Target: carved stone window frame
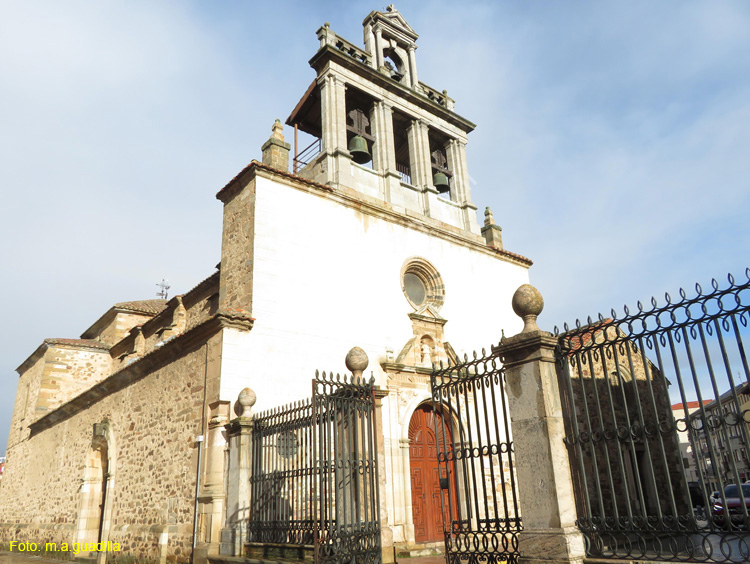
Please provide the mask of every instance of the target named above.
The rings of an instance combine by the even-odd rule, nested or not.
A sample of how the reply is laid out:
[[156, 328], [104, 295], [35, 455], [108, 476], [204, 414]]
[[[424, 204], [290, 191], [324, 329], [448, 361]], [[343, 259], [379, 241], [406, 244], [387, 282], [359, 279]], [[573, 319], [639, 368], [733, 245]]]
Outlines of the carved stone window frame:
[[[428, 261], [421, 257], [411, 257], [405, 261], [400, 274], [401, 288], [409, 304], [416, 310], [418, 310], [429, 304], [435, 311], [439, 311], [445, 300], [445, 287], [441, 276], [435, 267]], [[407, 292], [405, 281], [406, 274], [411, 274], [419, 278], [425, 288], [426, 295], [424, 301], [418, 304], [414, 302]]]

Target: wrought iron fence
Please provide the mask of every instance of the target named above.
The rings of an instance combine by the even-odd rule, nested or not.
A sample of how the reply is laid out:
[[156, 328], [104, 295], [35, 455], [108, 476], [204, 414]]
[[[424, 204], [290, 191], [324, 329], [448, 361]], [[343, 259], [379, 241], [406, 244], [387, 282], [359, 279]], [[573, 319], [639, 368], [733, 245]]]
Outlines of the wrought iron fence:
[[434, 410], [443, 416], [435, 419], [441, 487], [443, 491], [443, 506], [446, 559], [449, 564], [479, 563], [497, 564], [504, 562], [515, 564], [518, 560], [518, 534], [523, 528], [518, 504], [510, 424], [501, 359], [495, 353], [487, 354], [482, 350], [482, 356], [465, 357], [463, 362], [454, 365], [442, 366], [432, 372], [431, 381]]
[[259, 414], [255, 419], [252, 442], [251, 509], [248, 542], [303, 546], [313, 544], [316, 563], [346, 563], [377, 564], [382, 561], [380, 535], [377, 451], [375, 439], [374, 380], [315, 372], [312, 398]]
[[314, 417], [317, 424], [317, 458], [320, 469], [318, 518], [320, 532], [316, 547], [316, 562], [341, 564], [352, 562], [359, 564], [376, 564], [382, 561], [377, 459], [377, 451], [375, 439], [374, 379], [350, 378], [316, 373], [316, 378], [313, 382]]
[[315, 452], [312, 401], [308, 399], [259, 414], [255, 419], [253, 431], [251, 490], [252, 509], [249, 527], [249, 538], [250, 542], [306, 545], [313, 545], [316, 520], [315, 499], [315, 486], [320, 474]]
[[558, 370], [566, 422], [566, 437], [576, 493], [578, 525], [585, 538], [588, 557], [703, 562], [750, 562], [750, 485], [741, 486], [750, 476], [747, 454], [750, 450], [750, 373], [743, 338], [747, 338], [750, 313], [750, 268], [745, 281], [737, 282], [730, 276], [726, 289], [714, 281], [708, 293], [696, 284], [696, 295], [690, 298], [682, 289], [676, 302], [667, 293], [664, 306], [652, 299], [650, 308], [638, 303], [637, 311], [619, 317], [613, 310], [611, 316], [559, 331]]

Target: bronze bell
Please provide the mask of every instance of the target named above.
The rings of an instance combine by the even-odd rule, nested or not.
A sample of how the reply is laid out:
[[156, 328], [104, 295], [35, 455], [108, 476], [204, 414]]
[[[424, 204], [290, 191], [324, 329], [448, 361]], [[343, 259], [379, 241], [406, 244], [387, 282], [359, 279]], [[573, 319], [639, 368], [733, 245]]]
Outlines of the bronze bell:
[[447, 175], [442, 172], [436, 172], [433, 176], [433, 184], [439, 193], [446, 193], [450, 191], [449, 181], [448, 180]]
[[364, 164], [370, 161], [372, 157], [369, 151], [366, 139], [359, 135], [355, 135], [350, 141], [348, 149], [351, 154], [354, 161], [359, 164]]

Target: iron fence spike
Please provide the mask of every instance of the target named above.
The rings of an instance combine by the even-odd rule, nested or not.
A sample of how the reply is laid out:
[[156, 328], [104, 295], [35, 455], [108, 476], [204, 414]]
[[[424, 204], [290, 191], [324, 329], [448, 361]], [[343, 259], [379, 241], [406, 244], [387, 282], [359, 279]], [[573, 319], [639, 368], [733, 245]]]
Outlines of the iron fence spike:
[[695, 287], [696, 291], [699, 297], [700, 296], [702, 295], [702, 288], [700, 284], [696, 282]]
[[735, 282], [733, 275], [730, 273], [729, 272], [727, 277], [729, 282], [731, 286], [734, 286]]

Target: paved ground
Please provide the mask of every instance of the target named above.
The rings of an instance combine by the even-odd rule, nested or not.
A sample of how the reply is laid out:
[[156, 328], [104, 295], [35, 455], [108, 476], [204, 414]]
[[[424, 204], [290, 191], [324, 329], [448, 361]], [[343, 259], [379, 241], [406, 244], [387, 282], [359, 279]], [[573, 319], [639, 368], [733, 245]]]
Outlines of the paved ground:
[[398, 557], [397, 564], [445, 564], [445, 555], [438, 555], [436, 556], [432, 556], [414, 557], [408, 558], [402, 557]]
[[[42, 558], [34, 556], [28, 556], [14, 552], [0, 552], [0, 564], [64, 564], [65, 561]], [[445, 557], [441, 555], [435, 556], [413, 557], [414, 558], [398, 557], [398, 564], [445, 564]]]
[[7, 552], [0, 552], [0, 564], [61, 564], [62, 561], [58, 560], [42, 558], [34, 556], [27, 556], [14, 551], [13, 553]]

